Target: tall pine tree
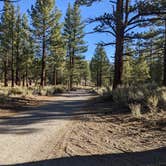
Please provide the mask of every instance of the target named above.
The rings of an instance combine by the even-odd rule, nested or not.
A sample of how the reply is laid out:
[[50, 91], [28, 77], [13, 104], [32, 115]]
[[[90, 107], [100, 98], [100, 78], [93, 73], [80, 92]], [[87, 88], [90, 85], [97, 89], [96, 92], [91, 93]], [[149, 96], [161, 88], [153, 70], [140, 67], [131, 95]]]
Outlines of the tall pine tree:
[[110, 77], [111, 73], [110, 75], [111, 66], [109, 60], [103, 47], [99, 45], [98, 45], [95, 51], [94, 57], [93, 55], [91, 62], [90, 63], [91, 76], [92, 80], [92, 82], [94, 82], [95, 83], [97, 87], [106, 86], [108, 86], [110, 83]]
[[87, 46], [85, 45], [84, 38], [84, 23], [81, 19], [81, 15], [80, 13], [79, 6], [75, 4], [74, 3], [73, 9], [69, 3], [65, 19], [64, 30], [64, 36], [66, 44], [67, 54], [67, 66], [69, 81], [69, 88], [72, 89], [73, 87], [73, 82], [78, 83], [77, 77], [78, 78], [80, 74], [77, 70], [80, 64], [82, 59], [84, 59], [83, 53], [87, 51]]
[[49, 71], [50, 83], [54, 85], [61, 83], [61, 75], [64, 67], [65, 55], [65, 50], [63, 37], [61, 31], [62, 26], [59, 22], [60, 16], [61, 18], [61, 13], [57, 11], [56, 20], [55, 20], [56, 22], [54, 26], [51, 31], [51, 35], [49, 44], [50, 50], [50, 54], [48, 60]]
[[[41, 62], [41, 78], [40, 85], [42, 86], [46, 85], [46, 58], [49, 53], [50, 50], [49, 49], [48, 44], [50, 40], [52, 28], [54, 28], [55, 24], [57, 23], [56, 18], [57, 20], [57, 10], [55, 7], [55, 0], [46, 0], [48, 1], [42, 0], [37, 0], [34, 6], [32, 6], [31, 11], [32, 24], [34, 29], [33, 30], [36, 41], [38, 41], [38, 43], [40, 47], [40, 52], [42, 57]], [[58, 13], [59, 15], [59, 12]]]
[[3, 12], [1, 18], [1, 24], [0, 26], [1, 30], [1, 34], [0, 38], [1, 42], [1, 51], [2, 51], [1, 55], [3, 56], [2, 59], [3, 63], [4, 81], [4, 85], [7, 86], [8, 86], [9, 72], [9, 68], [11, 71], [11, 77], [12, 83], [11, 85], [13, 88], [14, 84], [14, 49], [15, 31], [15, 25], [16, 21], [15, 16], [15, 11], [14, 7], [12, 3], [8, 1], [4, 1], [4, 7]]

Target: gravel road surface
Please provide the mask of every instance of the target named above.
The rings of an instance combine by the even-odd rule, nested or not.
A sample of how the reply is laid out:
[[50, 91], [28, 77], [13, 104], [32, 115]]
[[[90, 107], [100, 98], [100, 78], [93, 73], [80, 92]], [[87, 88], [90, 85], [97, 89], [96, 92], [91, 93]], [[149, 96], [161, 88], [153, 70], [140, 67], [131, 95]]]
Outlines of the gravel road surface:
[[43, 160], [51, 158], [51, 153], [54, 149], [58, 140], [62, 139], [63, 135], [67, 132], [70, 132], [70, 128], [79, 115], [83, 113], [82, 111], [84, 107], [86, 107], [87, 100], [93, 96], [89, 93], [83, 90], [79, 90], [81, 91], [72, 92], [61, 95], [57, 97], [52, 97], [43, 99], [43, 103], [42, 106], [31, 108], [26, 111], [25, 112], [15, 116], [6, 118], [0, 118], [0, 165], [8, 165]]

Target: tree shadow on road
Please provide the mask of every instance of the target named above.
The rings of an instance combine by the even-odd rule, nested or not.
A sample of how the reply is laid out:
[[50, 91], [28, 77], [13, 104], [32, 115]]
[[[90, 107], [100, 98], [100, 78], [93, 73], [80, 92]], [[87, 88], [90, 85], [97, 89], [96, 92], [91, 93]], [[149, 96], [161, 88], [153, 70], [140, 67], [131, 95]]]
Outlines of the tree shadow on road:
[[[62, 100], [58, 101], [44, 101], [44, 103], [42, 106], [32, 107], [26, 107], [20, 112], [15, 116], [4, 117], [0, 117], [0, 134], [29, 134], [35, 132], [39, 132], [40, 130], [30, 127], [26, 127], [29, 125], [37, 123], [43, 124], [46, 123], [51, 120], [78, 120], [87, 121], [88, 119], [84, 115], [92, 114], [96, 114], [97, 112], [96, 111], [92, 112], [88, 112], [89, 104], [89, 100], [82, 100], [77, 99], [77, 95], [82, 95], [77, 93], [75, 95], [75, 100], [70, 100], [70, 97], [63, 101]], [[89, 96], [93, 96], [93, 94], [89, 94]]]
[[[3, 117], [0, 118], [0, 134], [30, 134], [35, 132], [39, 132], [43, 129], [36, 129], [34, 125], [29, 127], [28, 125], [39, 123], [42, 125], [46, 125], [48, 121], [55, 120], [75, 120], [88, 121], [88, 122], [93, 120], [97, 123], [106, 122], [111, 123], [109, 122], [120, 124], [118, 123], [123, 123], [123, 121], [127, 119], [131, 120], [131, 118], [129, 110], [124, 108], [122, 109], [118, 108], [114, 108], [113, 103], [109, 101], [102, 100], [99, 98], [94, 98], [91, 100], [82, 100], [78, 98], [77, 99], [77, 95], [83, 95], [79, 93], [74, 93], [76, 94], [71, 94], [75, 96], [75, 100], [70, 100], [70, 94], [67, 98], [67, 100], [61, 101], [63, 100], [57, 101], [45, 101], [44, 105], [36, 107], [29, 107], [24, 109], [26, 110], [21, 113], [17, 113], [19, 114], [17, 116]], [[94, 114], [104, 118], [100, 118], [96, 119], [95, 118], [91, 119], [86, 115], [94, 115]], [[62, 96], [69, 95], [67, 94], [63, 94]], [[130, 116], [130, 118], [126, 118], [126, 116]], [[89, 96], [93, 95], [95, 95], [90, 93]], [[107, 115], [112, 115], [110, 116]]]
[[163, 148], [146, 151], [138, 152], [125, 153], [113, 154], [96, 155], [86, 156], [79, 156], [65, 157], [56, 159], [52, 159], [40, 161], [25, 163], [18, 164], [12, 165], [10, 166], [166, 166], [166, 147], [163, 147]]

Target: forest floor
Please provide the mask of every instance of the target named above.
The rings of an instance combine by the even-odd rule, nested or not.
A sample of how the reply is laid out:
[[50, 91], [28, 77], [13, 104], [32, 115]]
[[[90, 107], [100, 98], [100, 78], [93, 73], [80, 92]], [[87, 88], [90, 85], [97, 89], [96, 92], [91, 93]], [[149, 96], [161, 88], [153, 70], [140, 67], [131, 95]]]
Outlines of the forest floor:
[[85, 91], [78, 91], [69, 93], [56, 97], [37, 97], [38, 106], [29, 106], [25, 112], [0, 118], [0, 165], [4, 165], [43, 166], [55, 165], [60, 166], [166, 166], [166, 112], [159, 112], [156, 116], [149, 114], [143, 115], [142, 119], [136, 119], [132, 117], [130, 112], [126, 109], [115, 106], [108, 100], [104, 100], [96, 99], [96, 96]]

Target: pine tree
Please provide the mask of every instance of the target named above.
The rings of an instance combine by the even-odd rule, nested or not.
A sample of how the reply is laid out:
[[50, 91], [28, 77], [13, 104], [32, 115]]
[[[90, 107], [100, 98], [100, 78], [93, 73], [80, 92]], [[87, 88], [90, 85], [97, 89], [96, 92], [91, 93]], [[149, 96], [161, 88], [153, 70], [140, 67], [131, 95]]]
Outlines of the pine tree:
[[14, 85], [14, 49], [15, 31], [15, 22], [16, 24], [15, 15], [15, 10], [13, 5], [8, 1], [4, 1], [4, 7], [3, 12], [1, 18], [1, 26], [0, 24], [1, 30], [1, 37], [0, 35], [1, 41], [1, 45], [2, 49], [1, 49], [3, 57], [2, 58], [3, 63], [4, 79], [4, 86], [8, 86], [9, 72], [9, 68], [10, 66], [11, 74], [12, 85], [11, 83], [12, 88]]
[[11, 46], [11, 63], [10, 61], [11, 65], [10, 65], [11, 67], [11, 86], [14, 87], [15, 83], [15, 37], [16, 35], [15, 30], [16, 20], [15, 9], [13, 5], [12, 4], [11, 13], [11, 20], [10, 24], [9, 28], [10, 26], [10, 30]]
[[21, 37], [20, 41], [21, 45], [19, 64], [20, 73], [20, 77], [22, 77], [23, 85], [24, 87], [26, 82], [26, 86], [30, 85], [29, 84], [28, 81], [31, 77], [31, 79], [37, 78], [34, 76], [34, 72], [35, 74], [38, 72], [34, 71], [33, 72], [34, 65], [33, 67], [34, 55], [35, 51], [33, 38], [32, 37], [32, 33], [30, 32], [30, 28], [28, 24], [28, 19], [26, 14], [24, 14], [21, 20]]
[[65, 40], [67, 53], [66, 62], [66, 69], [65, 76], [68, 77], [69, 77], [69, 82], [67, 79], [67, 83], [68, 81], [70, 85], [69, 86], [70, 89], [72, 89], [73, 74], [72, 75], [73, 70], [72, 72], [73, 68], [72, 63], [73, 56], [72, 51], [72, 37], [73, 33], [72, 22], [72, 9], [70, 4], [69, 2], [68, 6], [65, 19], [64, 28], [63, 37], [64, 35]]
[[18, 6], [16, 13], [16, 25], [15, 30], [16, 34], [15, 39], [15, 47], [16, 51], [15, 49], [16, 59], [15, 58], [16, 64], [15, 62], [16, 66], [16, 76], [15, 81], [16, 85], [20, 85], [21, 84], [20, 71], [20, 64], [21, 60], [20, 53], [21, 49], [20, 51], [21, 47], [20, 49], [21, 45], [21, 41], [20, 43], [21, 39], [21, 36], [22, 38], [21, 33], [21, 16], [19, 7]]
[[163, 79], [163, 68], [164, 68], [163, 64], [164, 46], [163, 47], [164, 40], [163, 35], [164, 37], [163, 31], [160, 29], [159, 31], [158, 28], [154, 28], [154, 24], [152, 29], [151, 27], [150, 30], [145, 33], [142, 35], [143, 39], [141, 43], [143, 48], [141, 48], [143, 53], [146, 55], [146, 59], [149, 66], [151, 82], [152, 81], [156, 83], [161, 84]]
[[136, 48], [134, 48], [134, 43], [130, 42], [126, 43], [125, 47], [125, 51], [123, 75], [123, 83], [129, 85], [134, 84], [145, 83], [149, 81], [151, 77], [150, 76], [150, 67], [149, 63], [151, 60], [149, 61], [149, 56], [146, 56], [150, 53], [145, 51], [147, 50], [144, 49], [145, 43], [143, 43], [143, 41], [139, 39], [139, 40], [136, 41]]
[[95, 83], [97, 87], [106, 86], [106, 85], [108, 86], [110, 82], [110, 70], [111, 68], [109, 60], [103, 47], [99, 45], [98, 45], [95, 51], [95, 53], [93, 57], [92, 58], [90, 65], [91, 74], [92, 82], [96, 82]]
[[80, 9], [79, 11], [79, 6], [75, 4], [73, 9], [69, 3], [65, 19], [64, 30], [64, 36], [66, 44], [67, 54], [67, 64], [66, 64], [68, 72], [69, 82], [69, 87], [71, 90], [73, 86], [73, 82], [78, 83], [79, 72], [77, 70], [82, 59], [84, 59], [84, 57], [82, 54], [87, 51], [87, 47], [83, 39], [84, 37], [84, 33], [83, 28], [84, 30], [84, 24], [81, 20]]
[[42, 0], [37, 0], [34, 7], [33, 5], [31, 9], [32, 24], [34, 28], [33, 31], [34, 31], [34, 35], [36, 40], [40, 46], [40, 52], [42, 56], [41, 73], [41, 80], [40, 85], [42, 86], [46, 85], [46, 58], [49, 51], [48, 49], [48, 45], [50, 38], [52, 29], [56, 23], [57, 16], [56, 11], [55, 7], [54, 9], [55, 4], [55, 0], [46, 0], [48, 1]]
[[149, 72], [149, 67], [147, 63], [144, 55], [140, 55], [139, 58], [136, 59], [134, 65], [136, 67], [133, 67], [133, 79], [135, 83], [143, 83], [147, 81], [150, 77]]
[[90, 79], [90, 69], [89, 62], [85, 60], [82, 60], [80, 67], [80, 82], [83, 81], [84, 81], [84, 86], [87, 86], [87, 84]]
[[132, 77], [133, 71], [133, 61], [134, 61], [132, 57], [130, 56], [125, 56], [124, 59], [124, 65], [123, 74], [123, 78], [122, 76], [123, 83], [128, 85], [132, 83], [133, 79]]
[[1, 29], [1, 34], [0, 38], [1, 42], [1, 56], [3, 67], [2, 69], [4, 73], [4, 86], [8, 86], [8, 69], [9, 53], [9, 40], [8, 35], [9, 29], [9, 25], [10, 15], [9, 17], [10, 4], [9, 2], [5, 2], [4, 5], [4, 9], [3, 7], [4, 12], [2, 13], [1, 20], [0, 31]]
[[[48, 64], [49, 69], [48, 68], [50, 75], [49, 73], [51, 84], [55, 85], [61, 82], [59, 78], [59, 81], [58, 78], [62, 77], [60, 76], [62, 72], [64, 67], [65, 56], [65, 52], [64, 41], [61, 32], [62, 25], [59, 22], [60, 16], [61, 18], [61, 14], [57, 9], [55, 24], [51, 31], [51, 35], [49, 44], [50, 50], [50, 54], [48, 58]], [[52, 70], [49, 70], [50, 68]]]

